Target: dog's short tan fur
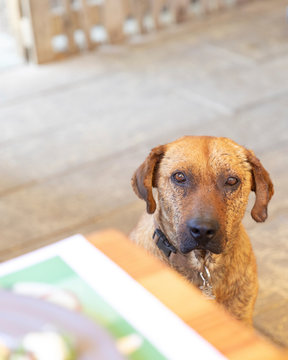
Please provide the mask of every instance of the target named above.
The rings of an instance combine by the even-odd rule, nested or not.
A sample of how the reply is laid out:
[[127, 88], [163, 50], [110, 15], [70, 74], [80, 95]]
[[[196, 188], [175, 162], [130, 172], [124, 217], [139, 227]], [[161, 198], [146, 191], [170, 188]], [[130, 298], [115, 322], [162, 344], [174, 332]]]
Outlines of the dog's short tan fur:
[[[251, 324], [253, 310], [258, 288], [256, 262], [249, 239], [241, 223], [247, 204], [250, 191], [254, 191], [256, 195], [254, 206], [251, 213], [255, 221], [264, 222], [267, 216], [267, 205], [273, 194], [273, 185], [267, 172], [252, 152], [226, 138], [186, 136], [176, 141], [153, 149], [145, 161], [136, 171], [132, 179], [132, 183], [134, 190], [138, 196], [146, 201], [147, 210], [131, 235], [131, 239], [142, 245], [149, 251], [176, 269], [198, 287], [203, 283], [199, 275], [205, 266], [209, 269], [211, 276], [211, 282], [216, 300], [223, 305], [237, 318]], [[208, 251], [201, 249], [196, 249], [186, 254], [181, 253], [180, 249], [183, 242], [187, 241], [187, 221], [191, 218], [207, 218], [215, 218], [219, 224], [217, 239], [210, 245], [213, 251]], [[160, 228], [165, 234], [170, 243], [174, 245], [178, 251], [167, 258], [152, 238], [155, 228]], [[181, 186], [171, 178], [175, 172], [183, 172], [187, 178], [185, 185]], [[237, 187], [227, 185], [226, 180], [232, 176], [239, 180]]]

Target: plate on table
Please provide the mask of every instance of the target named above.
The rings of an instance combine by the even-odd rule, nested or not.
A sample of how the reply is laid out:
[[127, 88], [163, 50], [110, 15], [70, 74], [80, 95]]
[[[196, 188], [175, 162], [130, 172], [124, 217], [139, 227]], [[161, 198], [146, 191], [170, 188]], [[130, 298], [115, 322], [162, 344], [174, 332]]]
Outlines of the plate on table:
[[33, 332], [41, 333], [48, 329], [53, 329], [56, 333], [73, 339], [73, 346], [75, 343], [75, 351], [77, 355], [77, 360], [105, 360], [109, 359], [113, 360], [124, 359], [118, 351], [112, 338], [99, 326], [91, 320], [80, 313], [71, 311], [60, 306], [35, 298], [15, 294], [11, 292], [0, 290], [0, 337], [8, 339], [10, 343], [20, 344], [24, 336]]

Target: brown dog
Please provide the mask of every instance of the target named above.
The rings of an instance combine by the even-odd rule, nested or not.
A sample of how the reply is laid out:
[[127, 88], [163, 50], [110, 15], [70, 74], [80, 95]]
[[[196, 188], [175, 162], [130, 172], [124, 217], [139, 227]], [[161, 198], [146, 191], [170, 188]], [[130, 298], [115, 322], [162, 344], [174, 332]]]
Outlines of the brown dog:
[[[227, 138], [186, 136], [176, 141], [153, 149], [145, 161], [136, 171], [132, 179], [133, 188], [138, 197], [146, 201], [148, 214], [144, 214], [130, 238], [176, 269], [204, 292], [209, 298], [214, 298], [223, 305], [237, 318], [251, 324], [253, 310], [258, 288], [256, 262], [249, 239], [241, 223], [247, 204], [250, 191], [254, 191], [256, 195], [255, 203], [251, 213], [254, 220], [263, 223], [267, 217], [267, 205], [273, 194], [273, 185], [267, 172], [253, 153]], [[155, 198], [151, 189], [155, 187]]]

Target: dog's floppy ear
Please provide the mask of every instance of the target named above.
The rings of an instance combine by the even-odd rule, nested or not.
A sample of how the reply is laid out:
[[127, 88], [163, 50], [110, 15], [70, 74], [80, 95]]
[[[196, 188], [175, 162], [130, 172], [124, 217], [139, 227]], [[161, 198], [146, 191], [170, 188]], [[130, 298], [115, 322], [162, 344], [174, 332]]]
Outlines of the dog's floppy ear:
[[146, 201], [147, 208], [147, 212], [150, 214], [154, 213], [156, 208], [156, 204], [153, 196], [152, 187], [156, 187], [155, 180], [155, 174], [159, 163], [164, 154], [165, 150], [165, 146], [160, 146], [152, 149], [149, 155], [144, 162], [135, 172], [131, 180], [133, 189], [139, 198]]
[[252, 209], [251, 214], [253, 219], [257, 222], [264, 222], [268, 216], [267, 211], [267, 207], [270, 200], [274, 192], [273, 184], [268, 173], [262, 165], [258, 158], [254, 154], [251, 150], [247, 152], [247, 158], [252, 168], [252, 188], [251, 190], [255, 192], [256, 196], [255, 203]]

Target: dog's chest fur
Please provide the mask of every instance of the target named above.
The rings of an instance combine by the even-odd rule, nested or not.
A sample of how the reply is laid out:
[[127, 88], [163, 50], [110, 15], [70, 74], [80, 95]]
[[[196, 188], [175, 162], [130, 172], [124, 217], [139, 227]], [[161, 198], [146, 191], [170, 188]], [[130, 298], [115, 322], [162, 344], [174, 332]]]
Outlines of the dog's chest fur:
[[153, 240], [153, 234], [155, 230], [155, 222], [151, 216], [144, 214], [136, 229], [132, 232], [130, 236], [133, 241], [142, 246], [149, 252], [179, 272], [190, 282], [199, 288], [203, 283], [200, 273], [205, 273], [205, 266], [211, 275], [211, 283], [213, 287], [216, 287], [219, 280], [223, 275], [223, 269], [220, 265], [219, 262], [221, 255], [216, 257], [208, 251], [198, 250], [193, 251], [186, 256], [182, 255], [178, 252], [175, 254], [171, 253], [169, 258], [157, 247], [155, 238]]
[[[223, 272], [215, 260], [210, 252], [200, 250], [196, 250], [191, 252], [188, 256], [184, 258], [182, 254], [172, 254], [171, 259], [168, 259], [169, 264], [191, 282], [200, 289], [204, 282], [203, 277], [214, 287], [216, 286], [219, 279], [222, 276]], [[210, 278], [208, 280], [208, 273]]]

